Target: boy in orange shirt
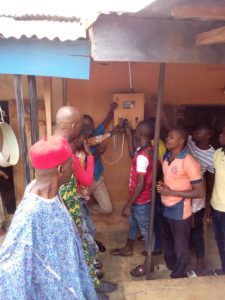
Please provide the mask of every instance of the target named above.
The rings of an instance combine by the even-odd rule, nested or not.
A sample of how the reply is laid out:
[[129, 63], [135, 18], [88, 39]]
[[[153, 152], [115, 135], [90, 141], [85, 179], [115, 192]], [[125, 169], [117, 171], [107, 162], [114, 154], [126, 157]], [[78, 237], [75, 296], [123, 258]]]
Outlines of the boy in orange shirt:
[[191, 207], [191, 199], [205, 196], [202, 177], [199, 163], [189, 154], [185, 148], [188, 136], [186, 131], [182, 128], [175, 128], [170, 130], [166, 141], [166, 146], [169, 151], [164, 157], [162, 168], [163, 168], [164, 182], [158, 182], [157, 187], [157, 191], [161, 194], [163, 207], [162, 226], [162, 239], [164, 252], [164, 256], [167, 267], [171, 270], [171, 277], [173, 278], [186, 277], [185, 270], [188, 262], [189, 242], [190, 227], [192, 210]]

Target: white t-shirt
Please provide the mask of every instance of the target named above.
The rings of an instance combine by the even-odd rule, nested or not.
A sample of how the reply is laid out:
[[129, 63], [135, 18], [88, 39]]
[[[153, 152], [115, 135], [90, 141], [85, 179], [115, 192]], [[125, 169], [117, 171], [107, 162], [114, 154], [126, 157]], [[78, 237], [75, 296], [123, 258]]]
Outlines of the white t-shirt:
[[136, 170], [138, 173], [146, 173], [147, 171], [147, 170], [149, 163], [148, 158], [147, 160], [146, 156], [142, 155], [138, 155], [137, 157], [137, 161]]
[[[215, 150], [211, 145], [209, 149], [205, 150], [200, 149], [192, 139], [192, 138], [189, 134], [188, 138], [187, 147], [188, 152], [200, 163], [202, 175], [204, 175], [206, 171], [211, 172], [209, 173], [214, 173], [214, 156]], [[192, 212], [194, 213], [200, 210], [205, 207], [205, 197], [203, 198], [198, 198], [192, 199]]]

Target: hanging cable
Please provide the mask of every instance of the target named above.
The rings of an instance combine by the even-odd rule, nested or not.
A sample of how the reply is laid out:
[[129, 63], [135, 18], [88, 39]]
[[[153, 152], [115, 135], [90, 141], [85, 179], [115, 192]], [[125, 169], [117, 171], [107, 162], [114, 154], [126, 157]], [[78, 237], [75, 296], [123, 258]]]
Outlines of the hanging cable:
[[109, 165], [113, 165], [119, 162], [119, 161], [122, 157], [124, 148], [125, 135], [123, 132], [122, 137], [122, 139], [121, 152], [119, 156], [113, 161], [108, 161], [104, 159], [104, 156], [102, 156], [102, 159], [105, 164]]
[[129, 84], [130, 92], [133, 93], [133, 86], [132, 77], [131, 66], [131, 62], [128, 62], [129, 77]]

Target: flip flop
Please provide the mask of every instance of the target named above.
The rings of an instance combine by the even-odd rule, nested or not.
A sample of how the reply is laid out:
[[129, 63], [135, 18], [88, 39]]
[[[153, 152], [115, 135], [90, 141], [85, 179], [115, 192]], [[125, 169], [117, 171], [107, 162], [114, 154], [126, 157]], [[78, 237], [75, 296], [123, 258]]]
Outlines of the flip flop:
[[225, 274], [222, 269], [214, 269], [216, 270], [212, 270], [208, 271], [208, 276], [216, 276], [225, 275]]
[[[160, 250], [156, 250], [152, 252], [152, 255], [155, 255], [153, 256], [157, 255], [162, 254], [162, 251]], [[143, 251], [141, 252], [142, 256], [147, 256], [147, 251]]]
[[145, 240], [143, 235], [141, 235], [138, 237], [138, 241], [144, 241]]
[[100, 261], [96, 260], [96, 262], [94, 264], [95, 268], [98, 269], [102, 269], [103, 267], [102, 263]]
[[194, 278], [192, 277], [196, 277], [211, 276], [212, 274], [212, 272], [205, 270], [201, 272], [200, 272], [196, 270], [192, 270], [186, 273], [187, 277]]
[[98, 247], [100, 252], [105, 252], [106, 250], [106, 248], [103, 243], [97, 240], [95, 240], [96, 243]]
[[100, 280], [104, 277], [104, 273], [101, 271], [97, 270], [96, 273], [97, 278]]
[[131, 256], [133, 255], [131, 251], [127, 251], [122, 248], [115, 248], [117, 249], [112, 249], [110, 252], [111, 255], [116, 256]]
[[134, 277], [141, 277], [145, 275], [145, 267], [142, 263], [142, 265], [138, 265], [138, 266], [131, 270], [130, 274]]

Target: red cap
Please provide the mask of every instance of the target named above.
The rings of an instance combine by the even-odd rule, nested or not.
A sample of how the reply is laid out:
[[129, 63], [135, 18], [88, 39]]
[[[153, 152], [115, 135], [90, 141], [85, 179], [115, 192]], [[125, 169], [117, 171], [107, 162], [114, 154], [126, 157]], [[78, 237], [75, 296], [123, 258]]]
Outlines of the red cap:
[[72, 157], [72, 153], [71, 148], [66, 139], [62, 137], [56, 136], [52, 136], [44, 139], [42, 139], [31, 146], [30, 151], [30, 158], [32, 166], [37, 169], [50, 169], [58, 166], [66, 161], [70, 158]]

